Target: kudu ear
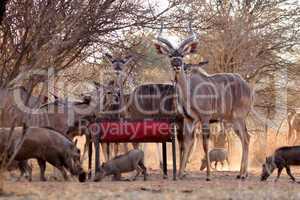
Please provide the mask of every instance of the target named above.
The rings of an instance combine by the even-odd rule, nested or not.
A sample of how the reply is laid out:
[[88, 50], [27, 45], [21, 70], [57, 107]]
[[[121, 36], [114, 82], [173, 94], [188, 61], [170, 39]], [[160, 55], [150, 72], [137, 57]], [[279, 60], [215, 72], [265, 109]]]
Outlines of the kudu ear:
[[170, 53], [170, 50], [166, 47], [158, 43], [155, 43], [155, 47], [157, 51], [158, 54], [167, 55], [171, 54]]
[[194, 42], [193, 42], [185, 46], [182, 51], [182, 54], [185, 55], [197, 53], [198, 42], [196, 41]]
[[106, 53], [105, 56], [110, 63], [114, 62], [113, 61], [113, 56], [108, 53]]

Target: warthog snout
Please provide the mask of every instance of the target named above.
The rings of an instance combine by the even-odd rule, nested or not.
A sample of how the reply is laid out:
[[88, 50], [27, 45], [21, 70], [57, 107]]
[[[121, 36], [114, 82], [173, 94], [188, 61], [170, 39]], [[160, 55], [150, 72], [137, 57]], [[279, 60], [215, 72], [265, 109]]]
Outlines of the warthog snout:
[[86, 180], [86, 174], [87, 176], [86, 172], [83, 171], [79, 173], [78, 178], [79, 182], [85, 182]]
[[266, 163], [262, 165], [262, 172], [260, 180], [262, 181], [266, 181], [270, 175], [271, 175], [275, 168], [276, 167], [272, 164], [271, 164]]
[[72, 175], [77, 176], [78, 176], [78, 180], [81, 182], [85, 182], [86, 178], [86, 172], [83, 170], [80, 159], [80, 150], [76, 147], [76, 143], [75, 141], [75, 145], [71, 147], [67, 153], [66, 164], [67, 167], [70, 171]]

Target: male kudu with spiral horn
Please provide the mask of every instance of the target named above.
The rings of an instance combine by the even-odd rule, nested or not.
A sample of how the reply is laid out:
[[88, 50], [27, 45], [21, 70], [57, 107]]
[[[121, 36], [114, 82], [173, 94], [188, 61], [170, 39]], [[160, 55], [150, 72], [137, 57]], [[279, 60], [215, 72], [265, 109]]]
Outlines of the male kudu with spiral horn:
[[[161, 28], [160, 33], [157, 39], [160, 43], [156, 43], [156, 48], [159, 53], [169, 56], [171, 65], [175, 73], [175, 79], [178, 95], [177, 102], [178, 110], [184, 117], [184, 129], [183, 138], [182, 149], [180, 161], [179, 177], [182, 177], [186, 166], [189, 152], [193, 143], [193, 133], [197, 123], [201, 123], [203, 136], [203, 146], [206, 161], [210, 164], [209, 153], [209, 140], [210, 134], [209, 123], [217, 121], [222, 121], [228, 123], [232, 123], [235, 132], [241, 140], [243, 151], [240, 172], [237, 178], [245, 179], [247, 177], [248, 157], [250, 137], [246, 127], [245, 119], [251, 109], [253, 100], [252, 91], [247, 83], [238, 74], [230, 73], [220, 73], [212, 75], [208, 75], [203, 69], [192, 69], [191, 73], [187, 74], [184, 68], [185, 64], [183, 58], [188, 55], [196, 52], [198, 43], [195, 33], [193, 32], [190, 24], [190, 31], [191, 35], [188, 37], [176, 48], [166, 39], [161, 37], [163, 26]], [[207, 163], [207, 175], [206, 180], [210, 180], [210, 165]]]

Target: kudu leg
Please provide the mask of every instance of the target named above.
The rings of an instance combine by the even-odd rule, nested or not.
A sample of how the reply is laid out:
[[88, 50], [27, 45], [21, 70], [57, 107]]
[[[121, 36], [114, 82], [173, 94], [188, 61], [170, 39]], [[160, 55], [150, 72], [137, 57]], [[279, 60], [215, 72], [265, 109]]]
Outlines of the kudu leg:
[[194, 147], [195, 141], [194, 142], [195, 138], [193, 138], [191, 142], [188, 146], [187, 149], [188, 147], [187, 152], [187, 161], [185, 162], [184, 169], [184, 173], [186, 168], [186, 167], [189, 162], [190, 164], [189, 159], [190, 159], [192, 154], [194, 153], [192, 152]]
[[163, 142], [162, 145], [162, 149], [163, 165], [163, 178], [166, 179], [168, 178], [167, 169], [167, 146], [166, 142]]
[[182, 140], [178, 140], [179, 155], [179, 168], [181, 166], [183, 154], [183, 141]]
[[198, 140], [195, 136], [194, 140], [191, 150], [189, 151], [188, 158], [188, 163], [191, 163], [192, 162], [192, 158], [194, 154], [195, 150], [196, 152], [197, 142]]
[[239, 178], [243, 179], [247, 178], [248, 174], [247, 175], [248, 167], [248, 160], [249, 148], [250, 136], [248, 133], [246, 126], [245, 120], [241, 119], [239, 120], [235, 120], [234, 125], [233, 127], [235, 132], [240, 139], [242, 146], [242, 157], [241, 164], [240, 173], [237, 177], [239, 180]]
[[[133, 150], [134, 149], [139, 149], [140, 147], [140, 143], [132, 143]], [[127, 146], [127, 148], [128, 148], [128, 147]]]
[[119, 153], [119, 149], [120, 143], [115, 143], [111, 144], [113, 145], [114, 152], [114, 156], [117, 156]]
[[183, 154], [183, 125], [184, 123], [180, 124], [179, 124], [178, 129], [176, 129], [177, 133], [177, 138], [176, 137], [175, 140], [177, 139], [178, 144], [179, 154], [179, 167], [181, 166]]
[[183, 172], [184, 172], [188, 159], [188, 156], [193, 144], [193, 138], [194, 140], [193, 134], [193, 130], [192, 123], [190, 122], [186, 122], [184, 125], [183, 141], [182, 150], [182, 159], [181, 159], [179, 171], [178, 176], [179, 178], [183, 178], [184, 174]]
[[102, 153], [103, 151], [104, 158], [103, 162], [106, 161], [104, 162], [108, 161], [110, 156], [109, 155], [108, 149], [111, 148], [109, 146], [111, 145], [108, 143], [101, 143]]
[[85, 156], [86, 154], [89, 150], [89, 145], [91, 141], [90, 136], [86, 136], [86, 139], [84, 147], [83, 154], [82, 153], [80, 160], [82, 164], [85, 159]]
[[203, 149], [205, 154], [207, 170], [206, 172], [207, 172], [206, 180], [209, 181], [210, 181], [210, 175], [211, 169], [209, 153], [209, 140], [210, 134], [209, 123], [205, 123], [204, 125], [203, 123], [202, 131], [203, 145]]
[[93, 149], [93, 145], [92, 147], [93, 143], [91, 142], [89, 142], [88, 147], [88, 179], [91, 179], [92, 173], [92, 159]]
[[98, 171], [99, 173], [100, 167], [100, 140], [98, 136], [95, 142], [94, 141], [95, 155], [95, 173], [96, 175]]
[[128, 147], [128, 143], [123, 143], [124, 153], [128, 153], [129, 149]]
[[162, 150], [159, 144], [160, 143], [156, 143], [157, 154], [157, 158], [159, 162], [159, 167], [164, 173], [163, 168], [163, 161], [162, 154]]
[[183, 178], [187, 163], [188, 159], [188, 155], [193, 143], [192, 138], [186, 138], [184, 141], [183, 148], [182, 159], [180, 165], [178, 177], [181, 178]]

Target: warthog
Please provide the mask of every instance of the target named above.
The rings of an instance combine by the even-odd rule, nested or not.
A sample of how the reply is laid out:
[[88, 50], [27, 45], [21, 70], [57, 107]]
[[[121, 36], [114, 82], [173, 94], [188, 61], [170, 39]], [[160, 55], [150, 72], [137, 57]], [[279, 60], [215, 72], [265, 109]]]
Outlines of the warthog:
[[[83, 169], [80, 162], [80, 151], [73, 142], [66, 137], [56, 131], [46, 128], [31, 127], [27, 128], [23, 144], [22, 145], [15, 158], [16, 161], [22, 161], [30, 159], [37, 159], [40, 169], [40, 181], [46, 181], [45, 175], [46, 165], [46, 161], [55, 167], [60, 170], [65, 180], [69, 179], [65, 170], [65, 169], [69, 171], [72, 175], [78, 176], [80, 182], [85, 182], [86, 174]], [[9, 154], [15, 151], [15, 148], [19, 142], [23, 131], [21, 127], [16, 127], [13, 132], [11, 149], [9, 150]], [[7, 141], [7, 137], [9, 136], [10, 129], [6, 128], [0, 128], [0, 137], [1, 141]]]
[[300, 113], [298, 113], [294, 110], [292, 110], [292, 111], [288, 113], [287, 122], [288, 120], [288, 128], [289, 126], [288, 133], [288, 142], [293, 142], [294, 144], [298, 142], [299, 142], [300, 126]]
[[[228, 165], [229, 165], [228, 157], [228, 153], [226, 149], [222, 148], [215, 148], [211, 150], [210, 149], [209, 156], [210, 160], [210, 164], [213, 164], [211, 163], [215, 162], [215, 169], [217, 169], [217, 163], [220, 162], [223, 168], [224, 163], [225, 159]], [[207, 166], [207, 162], [205, 158], [203, 158], [202, 161], [201, 165], [200, 170], [204, 170]]]
[[278, 169], [277, 178], [274, 180], [276, 181], [278, 180], [283, 169], [285, 168], [287, 173], [294, 182], [295, 180], [294, 176], [291, 173], [290, 166], [293, 165], [291, 166], [296, 165], [294, 166], [300, 165], [300, 146], [293, 146], [289, 147], [282, 147], [277, 149], [272, 156], [267, 157], [265, 162], [262, 166], [262, 168], [261, 181], [265, 181], [272, 173], [276, 168]]
[[147, 173], [145, 172], [147, 171], [145, 166], [144, 165], [144, 152], [138, 149], [133, 149], [127, 153], [119, 156], [117, 156], [111, 160], [107, 162], [102, 164], [102, 166], [100, 170], [96, 175], [94, 180], [97, 181], [101, 180], [102, 178], [106, 176], [113, 175], [113, 180], [121, 180], [121, 173], [131, 172], [132, 171], [136, 170], [137, 174], [134, 176], [132, 180], [135, 180], [140, 173], [141, 171], [144, 176], [144, 180], [146, 180]]

